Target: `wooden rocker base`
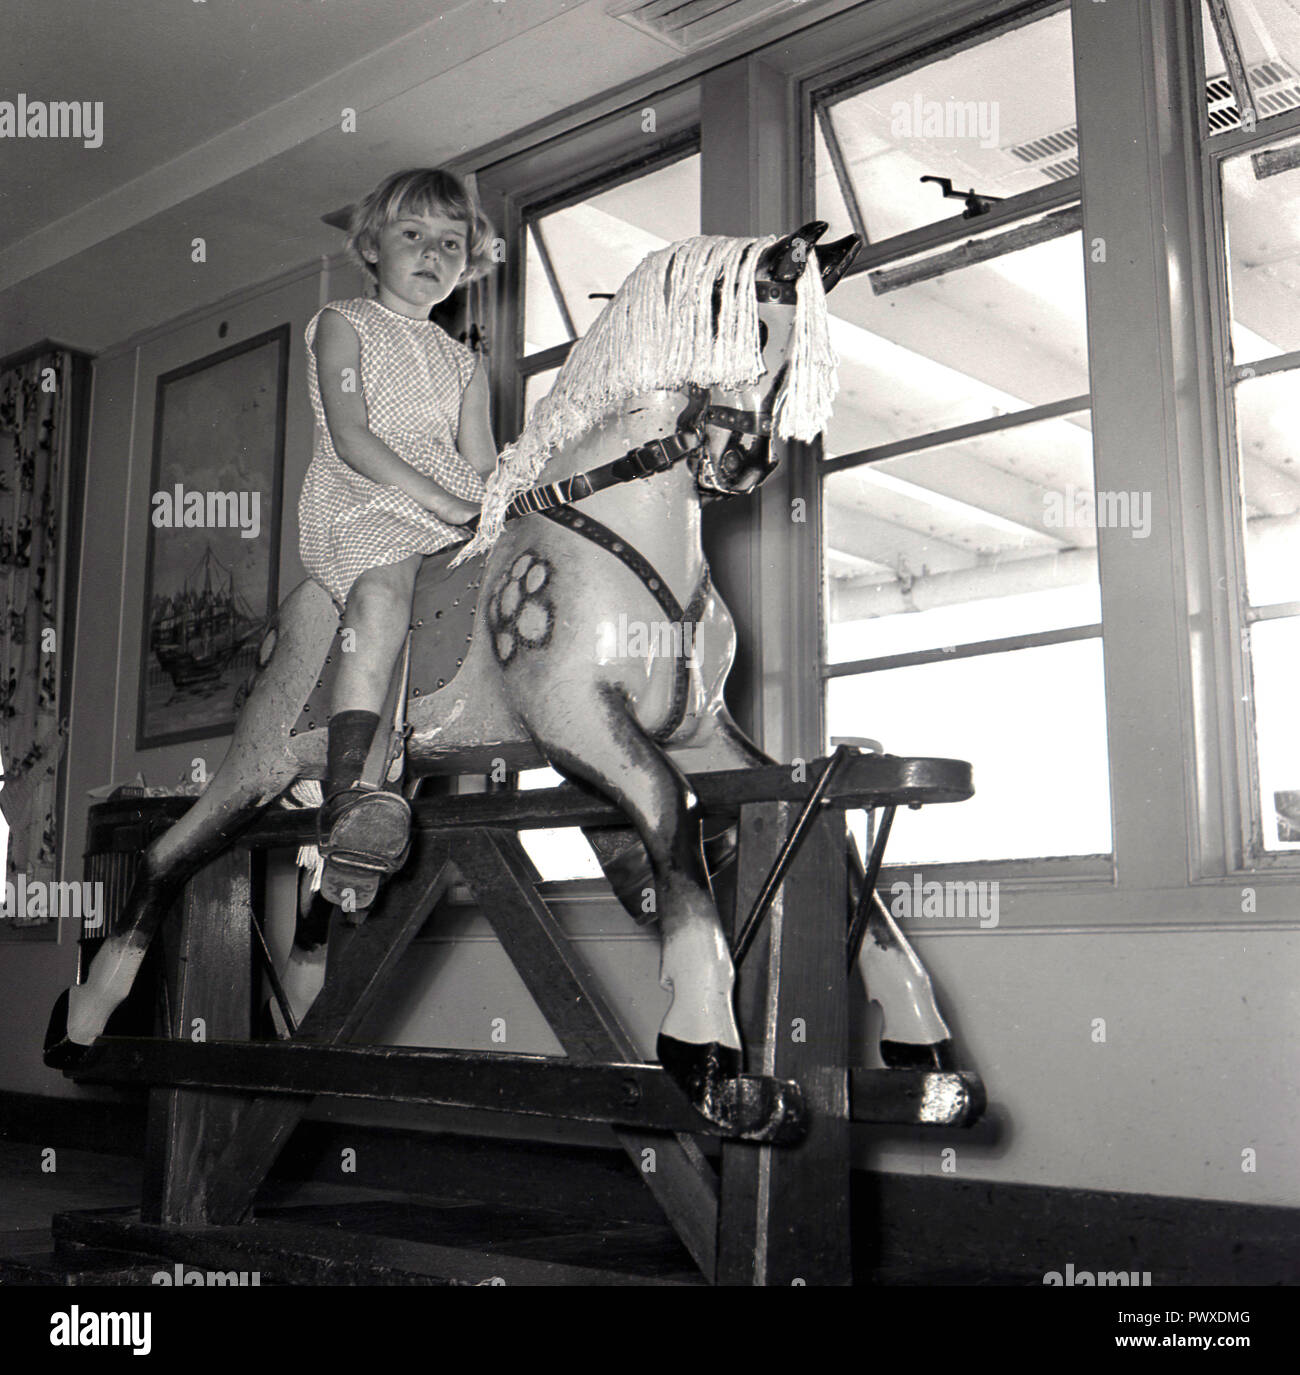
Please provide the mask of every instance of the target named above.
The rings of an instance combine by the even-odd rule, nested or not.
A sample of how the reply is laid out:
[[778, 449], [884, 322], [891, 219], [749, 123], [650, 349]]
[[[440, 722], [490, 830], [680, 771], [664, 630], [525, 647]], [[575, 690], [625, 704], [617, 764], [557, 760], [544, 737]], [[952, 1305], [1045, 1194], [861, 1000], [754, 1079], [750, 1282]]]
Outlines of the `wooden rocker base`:
[[[739, 820], [732, 942], [747, 912], [750, 949], [737, 977], [736, 1011], [755, 1084], [796, 1084], [807, 1111], [795, 1140], [758, 1142], [701, 1117], [672, 1075], [643, 1056], [542, 894], [518, 832], [541, 826], [612, 827], [626, 821], [613, 805], [582, 788], [423, 799], [413, 804], [411, 862], [385, 883], [364, 924], [333, 923], [325, 984], [292, 1040], [250, 1042], [249, 958], [253, 943], [254, 851], [313, 841], [315, 817], [301, 810], [265, 814], [188, 884], [172, 939], [171, 1038], [101, 1037], [78, 1079], [150, 1087], [148, 1164], [142, 1208], [133, 1214], [66, 1214], [56, 1220], [59, 1245], [166, 1258], [219, 1271], [260, 1270], [264, 1283], [843, 1285], [852, 1279], [848, 1186], [852, 1122], [957, 1128], [975, 1122], [985, 1106], [979, 1077], [954, 1071], [933, 1052], [902, 1069], [852, 1070], [848, 1067], [848, 885], [842, 810], [958, 801], [971, 794], [969, 766], [959, 761], [862, 756], [845, 758], [832, 778], [823, 760], [821, 796], [781, 766], [689, 776], [706, 814]], [[466, 1208], [415, 1200], [372, 1212], [350, 1203], [346, 1215], [254, 1208], [270, 1170], [317, 1093], [607, 1124], [662, 1210], [666, 1223], [634, 1235], [602, 1220], [598, 1245], [529, 1207], [482, 1216], [478, 1232]], [[454, 882], [467, 887], [563, 1050], [562, 1058], [352, 1045], [366, 1020], [387, 997], [412, 942]], [[111, 901], [126, 898], [135, 854], [189, 803], [184, 799], [121, 800], [92, 810], [88, 878], [106, 880]], [[202, 1043], [185, 1035], [197, 1017], [205, 1024]]]

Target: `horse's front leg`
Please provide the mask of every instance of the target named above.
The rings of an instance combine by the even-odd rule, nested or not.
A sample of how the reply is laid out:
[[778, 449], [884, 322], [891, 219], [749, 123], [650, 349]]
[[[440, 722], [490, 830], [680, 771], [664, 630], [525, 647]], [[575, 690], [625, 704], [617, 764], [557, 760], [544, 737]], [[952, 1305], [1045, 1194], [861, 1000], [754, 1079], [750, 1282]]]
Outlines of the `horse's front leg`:
[[[687, 779], [643, 731], [631, 713], [624, 695], [614, 685], [592, 685], [589, 692], [565, 698], [573, 716], [561, 721], [545, 710], [526, 713], [528, 724], [554, 764], [566, 774], [592, 784], [618, 803], [631, 819], [649, 856], [662, 938], [661, 984], [673, 994], [655, 1046], [659, 1061], [705, 1117], [729, 1131], [757, 1140], [770, 1140], [803, 1112], [796, 1088], [776, 1080], [742, 1077], [742, 1044], [733, 1009], [734, 968], [727, 939], [711, 896], [701, 848], [699, 803]], [[577, 737], [567, 727], [579, 725]]]
[[[869, 1000], [881, 1007], [880, 1055], [887, 1066], [897, 1068], [955, 1069], [956, 1065], [951, 1034], [939, 1008], [929, 972], [877, 894], [871, 900], [864, 939], [857, 957], [857, 968]], [[774, 762], [760, 750], [721, 707], [703, 717], [691, 744], [687, 767], [700, 772], [748, 767]], [[734, 883], [734, 843], [728, 852], [727, 839], [734, 839], [734, 829], [715, 837], [709, 863], [715, 885]], [[846, 836], [846, 858], [851, 870], [850, 896], [855, 902], [865, 873], [851, 837]]]

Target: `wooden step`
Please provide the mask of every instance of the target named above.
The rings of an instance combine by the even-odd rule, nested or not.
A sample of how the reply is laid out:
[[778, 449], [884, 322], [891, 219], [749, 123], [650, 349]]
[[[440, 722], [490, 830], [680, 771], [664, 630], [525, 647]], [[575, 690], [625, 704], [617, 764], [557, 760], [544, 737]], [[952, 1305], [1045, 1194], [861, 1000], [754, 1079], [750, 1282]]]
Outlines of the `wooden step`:
[[186, 1227], [141, 1223], [138, 1209], [97, 1210], [57, 1215], [52, 1224], [57, 1243], [131, 1251], [165, 1258], [156, 1268], [170, 1269], [177, 1263], [201, 1273], [257, 1275], [259, 1284], [430, 1286], [501, 1284], [552, 1286], [703, 1286], [704, 1280], [669, 1226], [640, 1223], [590, 1224], [547, 1209], [504, 1210], [462, 1200], [395, 1200], [382, 1202], [311, 1204], [260, 1209], [253, 1222], [232, 1226]]

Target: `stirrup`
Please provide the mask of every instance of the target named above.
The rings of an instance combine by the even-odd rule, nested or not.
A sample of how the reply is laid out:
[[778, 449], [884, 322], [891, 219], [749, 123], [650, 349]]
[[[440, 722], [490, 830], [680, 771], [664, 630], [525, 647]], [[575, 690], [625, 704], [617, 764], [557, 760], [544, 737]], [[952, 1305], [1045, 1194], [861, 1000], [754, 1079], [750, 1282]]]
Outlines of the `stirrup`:
[[382, 880], [401, 868], [410, 850], [411, 810], [402, 795], [359, 782], [328, 797], [318, 813], [318, 845], [324, 862], [320, 890], [326, 900], [349, 911], [363, 910], [372, 904]]

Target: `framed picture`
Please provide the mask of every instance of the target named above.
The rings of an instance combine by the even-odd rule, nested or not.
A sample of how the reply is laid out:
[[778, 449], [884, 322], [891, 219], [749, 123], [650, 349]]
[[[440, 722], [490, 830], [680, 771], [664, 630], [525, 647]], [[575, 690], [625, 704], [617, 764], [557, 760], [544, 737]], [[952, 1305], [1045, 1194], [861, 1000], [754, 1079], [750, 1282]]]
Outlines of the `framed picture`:
[[157, 377], [137, 724], [137, 749], [232, 732], [264, 625], [272, 610], [277, 580], [290, 328], [284, 325]]

